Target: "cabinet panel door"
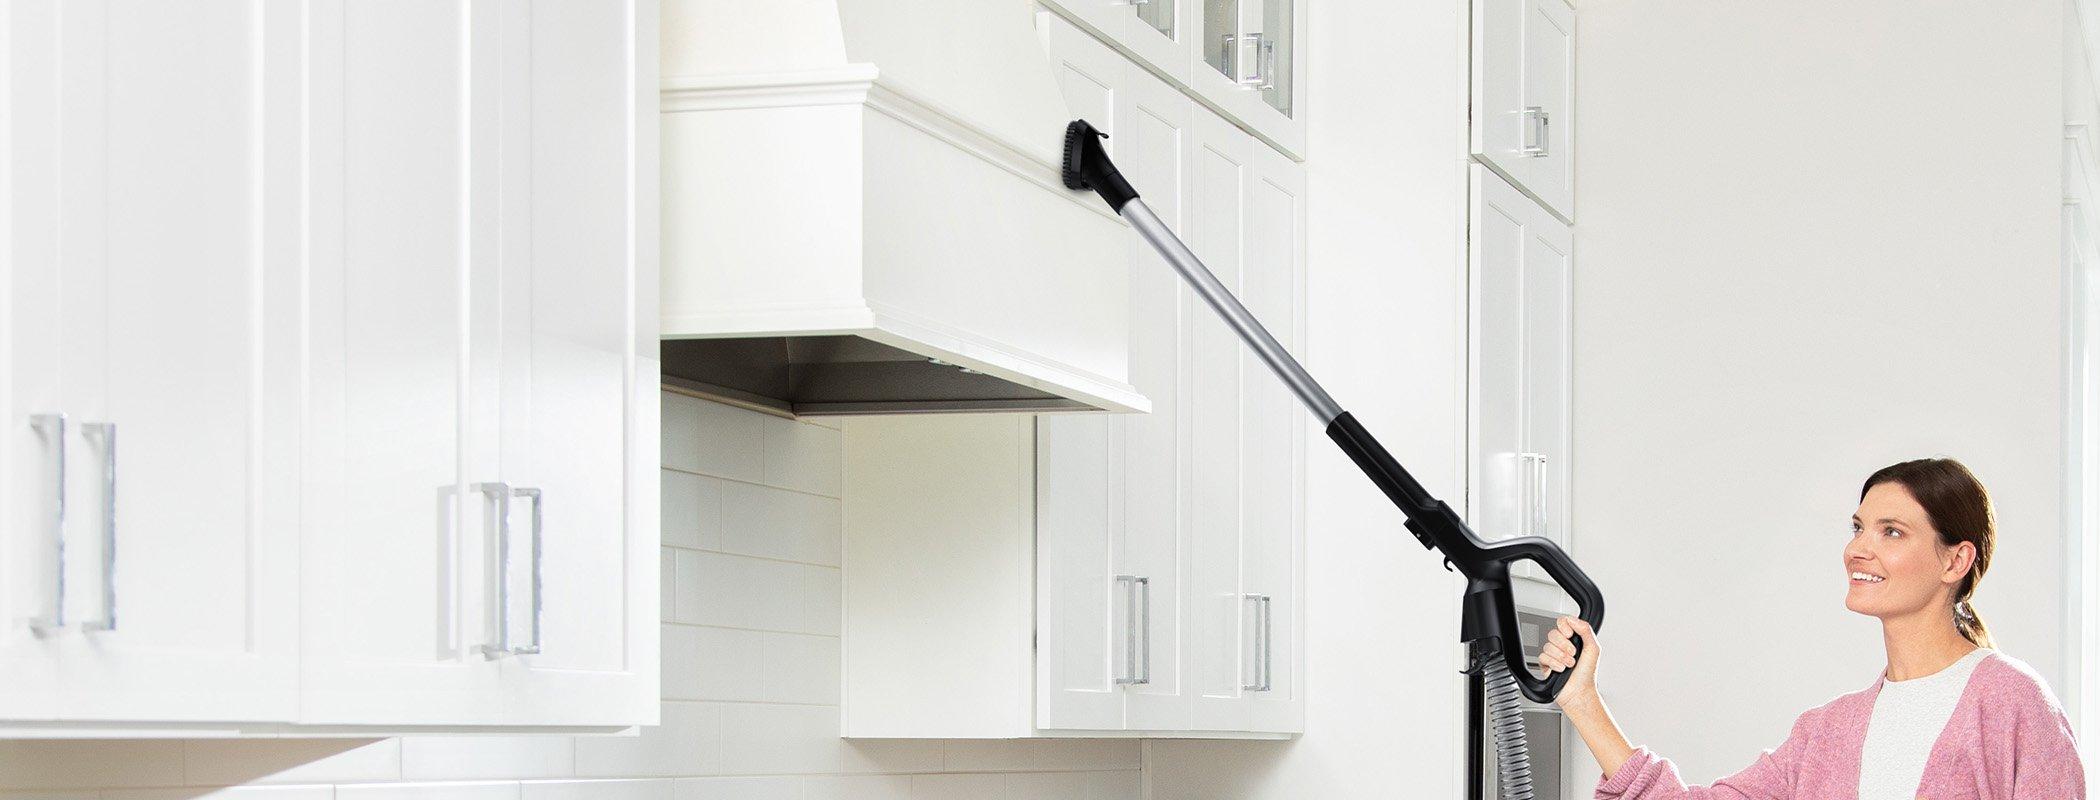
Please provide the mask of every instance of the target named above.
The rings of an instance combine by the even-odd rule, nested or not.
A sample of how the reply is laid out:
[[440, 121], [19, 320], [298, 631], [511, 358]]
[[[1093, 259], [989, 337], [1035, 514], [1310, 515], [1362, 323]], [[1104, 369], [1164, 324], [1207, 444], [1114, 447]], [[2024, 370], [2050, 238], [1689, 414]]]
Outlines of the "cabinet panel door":
[[1524, 66], [1525, 48], [1524, 25], [1532, 0], [1477, 0], [1473, 3], [1472, 48], [1471, 151], [1506, 175], [1524, 180], [1530, 167], [1524, 152], [1529, 120], [1524, 112]]
[[4, 213], [0, 213], [0, 242], [6, 247], [5, 266], [0, 268], [0, 415], [0, 576], [0, 675], [0, 719], [47, 720], [58, 716], [57, 639], [32, 630], [56, 615], [62, 502], [61, 448], [70, 442], [59, 431], [58, 415], [63, 414], [59, 342], [62, 338], [59, 294], [62, 288], [59, 243], [60, 152], [65, 148], [56, 82], [25, 77], [56, 74], [61, 48], [55, 33], [60, 5], [58, 1], [0, 3], [0, 34], [8, 41], [0, 65], [0, 141], [5, 141], [6, 162], [0, 165], [0, 185], [4, 185]]
[[1572, 98], [1574, 13], [1563, 0], [1525, 0], [1525, 20], [1523, 26], [1523, 108], [1536, 108], [1540, 118], [1526, 134], [1537, 149], [1523, 177], [1525, 187], [1563, 217], [1573, 218], [1573, 137]]
[[113, 8], [101, 3], [66, 3], [56, 31], [65, 55], [57, 71], [64, 141], [60, 172], [66, 405], [78, 419], [68, 430], [67, 600], [72, 626], [63, 637], [63, 716], [70, 719], [284, 721], [295, 709], [296, 470], [281, 454], [295, 440], [300, 343], [297, 299], [297, 217], [287, 212], [296, 196], [298, 9], [223, 1]]
[[314, 481], [309, 542], [304, 722], [382, 725], [625, 725], [653, 721], [656, 672], [655, 361], [640, 354], [655, 336], [654, 265], [654, 117], [653, 40], [637, 41], [648, 7], [579, 17], [558, 3], [498, 5], [403, 3], [343, 3], [339, 30], [320, 26], [317, 116], [343, 136], [316, 143], [320, 193], [315, 233], [341, 254], [316, 283], [318, 353], [310, 462], [334, 479]]
[[1139, 586], [1118, 572], [1122, 486], [1119, 451], [1111, 439], [1112, 420], [1103, 416], [1045, 415], [1037, 423], [1036, 727], [1042, 729], [1119, 729], [1123, 727], [1123, 682], [1141, 674], [1134, 628]]
[[654, 308], [655, 289], [638, 295], [641, 279], [652, 275], [637, 249], [644, 181], [653, 178], [655, 158], [640, 128], [655, 129], [653, 70], [638, 74], [635, 65], [654, 65], [654, 57], [637, 51], [637, 30], [655, 30], [630, 1], [620, 13], [548, 0], [534, 0], [492, 20], [490, 79], [475, 81], [491, 102], [474, 104], [478, 123], [496, 131], [492, 158], [475, 161], [477, 190], [486, 185], [497, 203], [476, 205], [476, 241], [494, 241], [473, 261], [475, 304], [498, 307], [495, 324], [472, 326], [473, 410], [493, 399], [496, 407], [470, 421], [469, 481], [509, 485], [508, 498], [481, 492], [474, 506], [496, 515], [473, 529], [481, 543], [478, 627], [481, 646], [495, 648], [508, 697], [496, 721], [518, 724], [624, 725], [655, 719], [657, 593], [639, 590], [658, 580], [655, 501], [629, 506], [630, 484], [656, 477], [656, 373], [636, 361], [640, 344], [654, 349], [654, 325], [645, 339], [638, 333], [638, 308]]
[[1484, 538], [1495, 540], [1524, 535], [1527, 529], [1525, 494], [1535, 474], [1524, 443], [1522, 287], [1525, 243], [1533, 202], [1508, 186], [1502, 178], [1477, 165], [1471, 168], [1472, 198], [1469, 264], [1471, 275], [1471, 471], [1467, 521]]
[[1208, 103], [1286, 153], [1304, 155], [1304, 125], [1296, 101], [1303, 94], [1301, 32], [1306, 30], [1306, 3], [1301, 0], [1201, 0], [1201, 30], [1187, 84]]
[[[1184, 646], [1188, 630], [1188, 449], [1185, 364], [1189, 346], [1187, 321], [1191, 313], [1202, 313], [1174, 270], [1138, 237], [1133, 236], [1131, 382], [1154, 404], [1151, 414], [1114, 416], [1123, 455], [1123, 571], [1147, 578], [1151, 595], [1140, 619], [1146, 682], [1128, 687], [1126, 703], [1129, 728], [1143, 730], [1179, 730], [1188, 727]], [[1190, 157], [1192, 100], [1135, 65], [1129, 65], [1127, 83], [1118, 95], [1120, 131], [1113, 141], [1116, 163], [1143, 194], [1143, 201], [1176, 233], [1188, 232], [1184, 198], [1190, 174], [1184, 167]]]
[[[1569, 393], [1568, 322], [1571, 239], [1569, 227], [1493, 173], [1478, 165], [1472, 168], [1472, 380], [1469, 521], [1484, 537], [1549, 536], [1565, 545]], [[1514, 571], [1519, 577], [1550, 581], [1534, 564], [1524, 561]]]
[[[1189, 315], [1189, 392], [1184, 401], [1190, 440], [1190, 632], [1191, 728], [1197, 730], [1243, 730], [1248, 710], [1241, 701], [1247, 652], [1242, 629], [1247, 605], [1241, 590], [1242, 503], [1242, 444], [1241, 345], [1235, 334], [1207, 308]], [[1188, 244], [1229, 291], [1241, 292], [1247, 205], [1252, 174], [1250, 138], [1213, 113], [1195, 112], [1190, 163], [1192, 184], [1187, 198]]]
[[[1525, 438], [1527, 450], [1537, 454], [1529, 528], [1532, 535], [1544, 536], [1567, 548], [1570, 543], [1570, 411], [1570, 321], [1572, 264], [1571, 233], [1567, 226], [1540, 210], [1526, 232], [1522, 274], [1523, 285]], [[1537, 578], [1536, 568], [1526, 565]]]
[[1064, 18], [1050, 12], [1038, 12], [1038, 34], [1052, 63], [1053, 72], [1070, 113], [1076, 118], [1085, 120], [1111, 137], [1109, 146], [1114, 147], [1119, 109], [1117, 95], [1125, 81], [1126, 59]]
[[310, 395], [308, 522], [305, 535], [302, 721], [327, 724], [457, 724], [475, 720], [496, 698], [496, 675], [473, 650], [481, 631], [468, 629], [461, 603], [469, 554], [462, 516], [476, 505], [464, 479], [469, 262], [495, 243], [469, 238], [472, 208], [493, 201], [470, 190], [470, 155], [494, 144], [468, 127], [473, 88], [460, 63], [473, 33], [459, 3], [337, 2], [315, 14], [313, 130], [341, 132], [313, 138], [314, 329], [316, 361]]
[[1153, 68], [1178, 80], [1187, 80], [1196, 34], [1190, 23], [1194, 18], [1195, 0], [1044, 0], [1047, 4], [1122, 49], [1130, 52]]
[[1572, 99], [1574, 12], [1563, 0], [1481, 0], [1474, 4], [1471, 117], [1471, 148], [1478, 157], [1565, 218], [1573, 218], [1573, 138]]
[[[1294, 732], [1303, 730], [1303, 704], [1297, 681], [1302, 529], [1303, 459], [1307, 414], [1290, 390], [1250, 350], [1240, 348], [1243, 407], [1243, 594], [1250, 598], [1248, 687], [1252, 731]], [[1285, 348], [1302, 358], [1304, 184], [1302, 167], [1266, 146], [1256, 144], [1253, 153], [1242, 290], [1243, 302]]]
[[[1040, 729], [1121, 729], [1124, 725], [1124, 682], [1139, 674], [1135, 605], [1138, 585], [1121, 564], [1123, 513], [1121, 434], [1116, 418], [1094, 415], [1043, 415], [1037, 421], [1037, 512], [1036, 727]], [[1110, 135], [1109, 147], [1122, 144], [1121, 98], [1128, 61], [1062, 17], [1045, 11], [1037, 20], [1069, 111]], [[1118, 23], [1130, 9], [1075, 1], [1067, 6], [1093, 8]]]

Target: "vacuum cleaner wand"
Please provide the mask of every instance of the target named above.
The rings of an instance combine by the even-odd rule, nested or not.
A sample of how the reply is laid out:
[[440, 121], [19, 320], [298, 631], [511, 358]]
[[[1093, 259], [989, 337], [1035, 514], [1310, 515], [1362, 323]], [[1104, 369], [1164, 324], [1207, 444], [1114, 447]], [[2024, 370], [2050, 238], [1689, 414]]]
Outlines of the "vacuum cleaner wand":
[[1447, 564], [1469, 579], [1462, 607], [1461, 640], [1469, 646], [1469, 671], [1486, 670], [1498, 656], [1525, 696], [1538, 703], [1550, 703], [1568, 679], [1565, 671], [1540, 679], [1527, 668], [1518, 636], [1509, 572], [1510, 563], [1526, 559], [1536, 563], [1577, 602], [1580, 618], [1601, 629], [1604, 607], [1600, 591], [1554, 542], [1535, 536], [1483, 542], [1448, 505], [1430, 495], [1352, 415], [1342, 409], [1294, 358], [1142, 201], [1113, 165], [1099, 141], [1107, 137], [1084, 120], [1074, 120], [1066, 128], [1062, 177], [1068, 189], [1095, 191], [1151, 245], [1325, 425], [1327, 434], [1406, 516], [1405, 526], [1425, 547], [1439, 550]]

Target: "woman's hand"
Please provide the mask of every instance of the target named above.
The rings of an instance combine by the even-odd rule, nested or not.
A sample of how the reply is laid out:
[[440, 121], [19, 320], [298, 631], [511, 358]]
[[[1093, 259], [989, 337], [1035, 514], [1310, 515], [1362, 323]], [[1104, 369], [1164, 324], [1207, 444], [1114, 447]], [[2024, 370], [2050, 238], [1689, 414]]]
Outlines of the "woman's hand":
[[[1574, 714], [1599, 706], [1595, 678], [1601, 651], [1591, 626], [1577, 617], [1563, 616], [1558, 619], [1555, 629], [1549, 632], [1539, 658], [1540, 663], [1550, 674], [1572, 669], [1569, 679], [1555, 699], [1558, 706]], [[1572, 642], [1578, 637], [1583, 645], [1579, 660]]]

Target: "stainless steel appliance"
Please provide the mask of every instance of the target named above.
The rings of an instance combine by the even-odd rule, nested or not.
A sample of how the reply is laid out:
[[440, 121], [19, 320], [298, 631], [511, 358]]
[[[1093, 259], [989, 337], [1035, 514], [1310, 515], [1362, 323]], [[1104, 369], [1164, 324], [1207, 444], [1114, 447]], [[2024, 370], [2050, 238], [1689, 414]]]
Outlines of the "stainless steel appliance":
[[[1574, 737], [1565, 734], [1565, 719], [1556, 705], [1533, 703], [1527, 699], [1522, 703], [1522, 715], [1529, 745], [1532, 784], [1535, 800], [1565, 800], [1569, 799], [1568, 772], [1564, 766], [1565, 744]], [[1471, 780], [1467, 793], [1468, 800], [1500, 800], [1494, 753], [1495, 744], [1486, 722], [1483, 679], [1477, 675], [1469, 678], [1468, 747]], [[1540, 649], [1559, 614], [1520, 607], [1517, 611], [1517, 626], [1526, 665], [1536, 671]]]

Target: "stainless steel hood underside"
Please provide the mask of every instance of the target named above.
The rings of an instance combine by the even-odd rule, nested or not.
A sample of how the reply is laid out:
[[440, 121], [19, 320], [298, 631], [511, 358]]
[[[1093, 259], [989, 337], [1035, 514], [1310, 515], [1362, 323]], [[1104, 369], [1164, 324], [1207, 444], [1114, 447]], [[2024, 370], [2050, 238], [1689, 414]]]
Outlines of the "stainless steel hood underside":
[[851, 334], [661, 340], [663, 384], [675, 389], [763, 411], [794, 416], [920, 413], [1088, 411], [1095, 406]]

